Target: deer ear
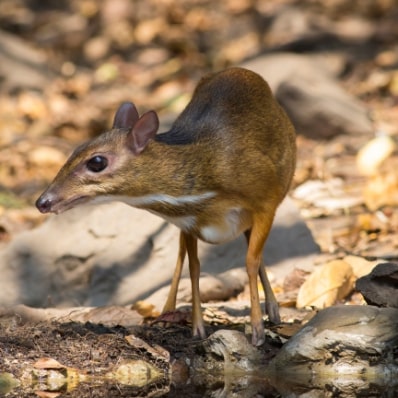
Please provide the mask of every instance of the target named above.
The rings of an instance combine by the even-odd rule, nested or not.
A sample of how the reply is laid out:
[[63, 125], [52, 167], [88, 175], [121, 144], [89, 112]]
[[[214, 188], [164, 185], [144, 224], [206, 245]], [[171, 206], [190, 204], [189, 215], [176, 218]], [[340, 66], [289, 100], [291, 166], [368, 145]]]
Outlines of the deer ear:
[[138, 155], [144, 150], [150, 139], [154, 139], [156, 135], [159, 125], [159, 121], [156, 112], [152, 111], [148, 111], [140, 117], [128, 135], [128, 143], [129, 147], [133, 152], [134, 154]]
[[132, 129], [138, 120], [139, 116], [136, 108], [134, 104], [130, 102], [125, 102], [120, 105], [117, 111], [114, 118], [113, 127], [115, 129], [119, 129], [123, 128]]

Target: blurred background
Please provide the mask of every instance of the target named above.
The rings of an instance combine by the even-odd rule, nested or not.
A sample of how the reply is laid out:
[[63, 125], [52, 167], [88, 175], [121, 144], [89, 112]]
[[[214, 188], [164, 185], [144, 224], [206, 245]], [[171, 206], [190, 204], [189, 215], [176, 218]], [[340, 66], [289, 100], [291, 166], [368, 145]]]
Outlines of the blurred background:
[[[282, 52], [307, 57], [311, 64], [315, 57], [323, 58], [340, 87], [361, 103], [368, 113], [373, 127], [367, 126], [363, 145], [381, 131], [394, 139], [396, 132], [398, 81], [398, 2], [393, 0], [228, 0], [216, 2], [209, 0], [61, 0], [56, 2], [47, 0], [0, 0], [0, 239], [5, 244], [14, 233], [38, 224], [44, 219], [32, 206], [34, 199], [51, 180], [73, 147], [109, 128], [115, 109], [121, 101], [134, 101], [141, 112], [155, 108], [163, 122], [171, 120], [185, 106], [199, 78], [206, 73]], [[352, 146], [347, 135], [332, 134], [326, 137], [313, 132], [297, 131], [300, 154], [294, 187], [314, 178], [327, 179], [342, 175], [345, 182], [353, 172], [357, 182], [366, 183], [367, 179], [358, 179], [358, 171], [343, 159], [355, 157], [360, 145]], [[389, 204], [396, 205], [396, 183], [394, 178], [392, 195]], [[365, 221], [371, 230], [379, 229], [366, 215]], [[377, 209], [386, 203], [367, 205], [364, 210]], [[338, 165], [329, 159], [341, 159]], [[341, 166], [349, 164], [343, 173]], [[395, 152], [395, 146], [387, 155]]]

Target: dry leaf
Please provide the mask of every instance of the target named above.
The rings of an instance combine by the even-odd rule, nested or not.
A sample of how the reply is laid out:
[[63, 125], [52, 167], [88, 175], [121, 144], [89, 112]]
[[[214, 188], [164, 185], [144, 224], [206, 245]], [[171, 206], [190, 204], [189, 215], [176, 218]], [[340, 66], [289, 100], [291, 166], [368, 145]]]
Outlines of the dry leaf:
[[339, 178], [333, 178], [325, 181], [319, 180], [308, 180], [296, 188], [293, 193], [293, 197], [308, 205], [312, 205], [318, 208], [323, 209], [323, 213], [327, 214], [334, 211], [354, 207], [361, 204], [364, 200], [359, 196], [351, 195], [346, 192], [347, 188], [343, 180]]
[[285, 338], [289, 338], [296, 334], [300, 329], [303, 325], [299, 322], [295, 322], [297, 323], [287, 323], [276, 326], [277, 333], [281, 336]]
[[38, 397], [45, 398], [55, 398], [61, 396], [62, 396], [63, 393], [62, 392], [58, 392], [44, 391], [36, 390], [35, 393]]
[[152, 324], [159, 323], [180, 324], [184, 324], [184, 325], [191, 321], [192, 316], [191, 312], [177, 310], [175, 311], [170, 311], [162, 314], [157, 317], [152, 323]]
[[94, 77], [95, 75], [95, 81], [99, 83], [107, 83], [112, 81], [116, 79], [119, 75], [119, 67], [114, 63], [110, 62], [106, 62], [99, 66], [95, 72]]
[[109, 326], [114, 326], [119, 325], [124, 326], [128, 326], [140, 324], [142, 321], [142, 316], [130, 308], [121, 306], [113, 305], [108, 305], [110, 306], [95, 307], [91, 309], [87, 312], [83, 314], [84, 322], [100, 323]]
[[52, 358], [48, 358], [44, 357], [45, 358], [41, 358], [32, 366], [37, 369], [64, 369], [67, 367], [63, 365], [56, 360]]
[[298, 268], [294, 268], [293, 271], [288, 274], [285, 278], [285, 279], [283, 283], [283, 290], [286, 292], [290, 292], [299, 289], [300, 286], [304, 283], [305, 279], [308, 274], [308, 272], [304, 270]]
[[136, 311], [142, 316], [145, 318], [152, 317], [157, 318], [160, 314], [160, 312], [156, 309], [155, 305], [152, 304], [147, 301], [138, 301], [132, 305], [132, 309]]
[[31, 92], [24, 92], [19, 95], [18, 101], [18, 112], [32, 119], [41, 119], [48, 118], [48, 111], [47, 106], [43, 98], [39, 94]]
[[350, 255], [343, 258], [344, 261], [348, 263], [351, 267], [356, 278], [359, 278], [370, 273], [376, 265], [380, 264], [381, 263], [386, 261], [381, 259], [382, 260], [369, 261], [362, 257]]
[[41, 167], [50, 166], [55, 166], [59, 167], [63, 165], [66, 161], [66, 157], [64, 153], [57, 149], [47, 146], [40, 146], [35, 148], [28, 154], [30, 162], [35, 166]]
[[153, 41], [155, 37], [163, 32], [166, 28], [165, 22], [162, 17], [158, 17], [142, 21], [137, 25], [134, 32], [134, 36], [137, 42], [141, 44], [148, 44]]
[[383, 206], [389, 205], [390, 206], [394, 206], [398, 205], [398, 175], [396, 171], [392, 169], [392, 171], [381, 174], [374, 176], [369, 180], [364, 189], [364, 197], [365, 203], [369, 210], [373, 211]]
[[382, 164], [394, 151], [396, 147], [394, 140], [390, 136], [384, 135], [380, 135], [370, 141], [364, 146], [360, 149], [357, 155], [356, 163], [359, 170], [363, 175], [371, 176], [376, 175], [379, 169]]
[[353, 271], [350, 264], [342, 260], [334, 260], [325, 264], [313, 272], [300, 288], [298, 295], [296, 304], [297, 308], [302, 308], [308, 306], [313, 306], [319, 308], [325, 308], [330, 306], [347, 296], [352, 291], [354, 284], [354, 278]]

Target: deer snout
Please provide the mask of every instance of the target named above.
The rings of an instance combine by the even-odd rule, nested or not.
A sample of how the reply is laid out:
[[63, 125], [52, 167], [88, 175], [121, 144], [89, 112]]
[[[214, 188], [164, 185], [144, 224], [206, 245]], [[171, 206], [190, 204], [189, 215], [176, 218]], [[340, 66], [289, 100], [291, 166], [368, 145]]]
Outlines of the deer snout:
[[51, 212], [52, 207], [54, 202], [54, 198], [53, 195], [46, 193], [44, 193], [38, 198], [35, 204], [38, 209], [41, 213], [46, 213]]

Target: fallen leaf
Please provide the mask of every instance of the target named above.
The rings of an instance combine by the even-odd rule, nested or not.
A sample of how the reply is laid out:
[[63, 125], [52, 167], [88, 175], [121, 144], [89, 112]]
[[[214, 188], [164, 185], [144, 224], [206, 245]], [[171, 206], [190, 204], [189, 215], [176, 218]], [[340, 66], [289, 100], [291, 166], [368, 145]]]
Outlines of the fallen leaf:
[[291, 323], [283, 324], [276, 326], [277, 333], [283, 338], [289, 338], [291, 337], [299, 331], [302, 326], [302, 324], [298, 322], [294, 323]]
[[320, 214], [328, 214], [337, 210], [345, 210], [359, 205], [363, 203], [363, 198], [357, 195], [353, 195], [346, 192], [348, 189], [342, 179], [338, 178], [333, 178], [325, 181], [319, 180], [309, 180], [300, 185], [294, 190], [293, 195], [294, 198], [308, 205], [312, 205], [323, 210]]
[[39, 146], [31, 151], [28, 155], [29, 157], [29, 161], [35, 166], [41, 167], [50, 166], [55, 166], [59, 167], [63, 165], [66, 161], [66, 157], [64, 153], [57, 149], [47, 146]]
[[394, 141], [390, 136], [386, 135], [381, 135], [371, 140], [360, 149], [357, 155], [356, 161], [359, 171], [364, 175], [371, 176], [376, 175], [380, 167], [385, 160], [395, 151], [396, 145]]
[[398, 176], [397, 171], [393, 170], [391, 171], [373, 176], [367, 183], [365, 187], [363, 192], [364, 198], [365, 203], [368, 209], [372, 211], [376, 210], [383, 206], [389, 205], [390, 206], [398, 206]]
[[66, 367], [56, 360], [52, 358], [43, 357], [36, 361], [36, 363], [32, 366], [37, 369], [65, 369]]
[[155, 319], [152, 323], [152, 324], [159, 323], [182, 324], [186, 324], [191, 321], [192, 316], [191, 312], [183, 311], [179, 311], [175, 310], [177, 311], [170, 311], [162, 314]]
[[344, 261], [348, 263], [351, 267], [356, 278], [359, 278], [370, 273], [378, 264], [385, 262], [385, 260], [379, 259], [381, 260], [369, 261], [365, 259], [365, 258], [357, 256], [350, 255], [343, 258]]
[[137, 25], [134, 32], [134, 36], [137, 42], [144, 45], [148, 44], [153, 41], [155, 37], [163, 32], [166, 27], [163, 17], [157, 17], [155, 18], [142, 21]]
[[48, 110], [45, 101], [42, 96], [36, 93], [32, 92], [24, 92], [19, 95], [18, 101], [18, 112], [32, 119], [43, 119], [48, 118]]
[[308, 274], [306, 271], [298, 268], [294, 268], [293, 271], [288, 274], [285, 278], [285, 279], [283, 283], [283, 288], [284, 292], [290, 292], [300, 288], [300, 286], [304, 283], [305, 279]]
[[157, 309], [156, 311], [156, 306], [146, 301], [138, 301], [132, 305], [132, 309], [138, 312], [139, 314], [145, 318], [153, 317], [157, 318], [160, 314], [160, 313]]
[[35, 393], [38, 397], [45, 398], [55, 398], [59, 396], [61, 396], [62, 392], [57, 392], [39, 391], [35, 391]]
[[326, 308], [345, 298], [352, 290], [354, 285], [354, 279], [353, 271], [350, 264], [342, 260], [334, 260], [325, 264], [313, 272], [300, 288], [298, 295], [296, 304], [297, 308], [302, 308], [308, 306], [313, 306], [319, 308]]

